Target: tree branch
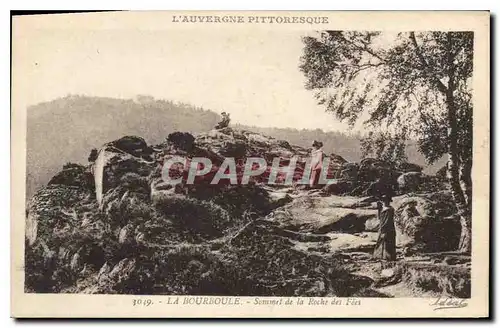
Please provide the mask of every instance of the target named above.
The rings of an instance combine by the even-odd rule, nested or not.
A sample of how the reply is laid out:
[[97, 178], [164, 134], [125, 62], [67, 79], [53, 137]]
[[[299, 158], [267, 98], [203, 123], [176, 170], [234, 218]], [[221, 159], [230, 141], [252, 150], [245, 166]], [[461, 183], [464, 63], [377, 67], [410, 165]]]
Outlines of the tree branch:
[[357, 50], [366, 52], [367, 53], [381, 61], [382, 63], [386, 63], [387, 61], [371, 49], [370, 50], [364, 42], [363, 45], [364, 46], [360, 46], [354, 42], [346, 38], [342, 35], [342, 39], [346, 42], [350, 44], [356, 48]]
[[[431, 70], [420, 49], [416, 40], [415, 34], [414, 32], [410, 32], [410, 40], [411, 40], [416, 52], [417, 56], [419, 59], [421, 63], [423, 68], [431, 74]], [[432, 76], [432, 79], [437, 86], [437, 87], [441, 92], [445, 94], [448, 90], [446, 86], [435, 76]]]

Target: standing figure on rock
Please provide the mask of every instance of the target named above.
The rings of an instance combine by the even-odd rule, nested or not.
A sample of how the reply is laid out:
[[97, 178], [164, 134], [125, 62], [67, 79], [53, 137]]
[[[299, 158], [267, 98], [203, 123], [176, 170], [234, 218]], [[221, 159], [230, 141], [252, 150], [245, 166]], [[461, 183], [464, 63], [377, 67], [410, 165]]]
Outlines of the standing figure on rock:
[[377, 202], [379, 225], [379, 236], [374, 250], [373, 257], [376, 258], [388, 261], [392, 261], [396, 260], [396, 234], [394, 220], [394, 216], [395, 210], [390, 204], [393, 198], [389, 195], [385, 195], [381, 196], [382, 202]]
[[323, 148], [323, 143], [315, 140], [312, 145], [311, 158], [311, 168], [310, 183], [308, 187], [313, 188], [318, 185], [318, 183], [321, 173], [324, 156]]

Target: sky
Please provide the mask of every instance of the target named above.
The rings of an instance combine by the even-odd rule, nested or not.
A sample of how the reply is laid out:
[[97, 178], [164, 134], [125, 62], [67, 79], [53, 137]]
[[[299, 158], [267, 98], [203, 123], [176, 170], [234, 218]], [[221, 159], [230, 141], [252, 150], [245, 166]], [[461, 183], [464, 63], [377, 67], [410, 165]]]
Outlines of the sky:
[[122, 98], [134, 98], [139, 94], [150, 95], [158, 99], [164, 99], [188, 103], [218, 112], [229, 112], [233, 122], [264, 127], [289, 127], [301, 129], [321, 129], [327, 131], [346, 131], [346, 125], [338, 121], [314, 101], [313, 92], [304, 88], [304, 78], [298, 67], [303, 45], [300, 39], [307, 31], [257, 29], [253, 31], [232, 29], [209, 30], [195, 29], [157, 30], [117, 29], [90, 29], [38, 28], [18, 38], [13, 48], [14, 66], [24, 79], [23, 98], [24, 105], [31, 105], [72, 94]]

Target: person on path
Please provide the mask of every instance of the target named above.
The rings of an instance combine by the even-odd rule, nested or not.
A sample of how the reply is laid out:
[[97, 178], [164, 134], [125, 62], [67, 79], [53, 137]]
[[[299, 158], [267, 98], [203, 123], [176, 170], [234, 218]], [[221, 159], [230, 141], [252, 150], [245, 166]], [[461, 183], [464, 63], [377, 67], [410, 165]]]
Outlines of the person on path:
[[379, 222], [379, 236], [372, 257], [386, 261], [396, 261], [396, 233], [394, 221], [394, 216], [395, 212], [394, 208], [390, 204], [393, 198], [389, 195], [385, 195], [381, 196], [382, 202], [377, 202]]

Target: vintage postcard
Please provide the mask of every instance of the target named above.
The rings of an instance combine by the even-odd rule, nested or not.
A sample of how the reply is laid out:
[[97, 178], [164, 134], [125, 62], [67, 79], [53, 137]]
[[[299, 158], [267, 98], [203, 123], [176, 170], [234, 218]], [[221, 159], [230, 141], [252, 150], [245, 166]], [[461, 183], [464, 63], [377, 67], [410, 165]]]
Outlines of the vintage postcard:
[[490, 151], [489, 12], [178, 12], [160, 11], [55, 14], [12, 17], [12, 301], [12, 317], [101, 317], [328, 318], [489, 317], [489, 155]]

